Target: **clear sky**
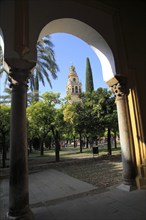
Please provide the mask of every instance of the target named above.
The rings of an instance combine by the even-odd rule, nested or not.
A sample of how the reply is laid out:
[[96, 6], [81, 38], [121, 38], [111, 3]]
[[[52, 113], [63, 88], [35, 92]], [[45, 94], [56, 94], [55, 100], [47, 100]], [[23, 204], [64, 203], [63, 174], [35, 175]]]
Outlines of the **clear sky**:
[[54, 50], [57, 64], [58, 64], [60, 70], [58, 73], [58, 78], [55, 80], [51, 80], [53, 88], [51, 89], [48, 84], [45, 87], [41, 86], [41, 92], [48, 91], [60, 92], [62, 97], [66, 97], [66, 86], [68, 78], [69, 70], [69, 69], [71, 65], [75, 66], [75, 68], [79, 78], [79, 80], [82, 84], [82, 90], [85, 91], [85, 82], [86, 62], [86, 58], [89, 57], [92, 70], [94, 86], [95, 91], [98, 87], [109, 88], [103, 80], [101, 67], [99, 59], [89, 45], [85, 42], [81, 40], [81, 39], [69, 34], [59, 33], [56, 34], [51, 34], [51, 40], [54, 45]]
[[[98, 87], [109, 88], [103, 80], [101, 67], [100, 62], [97, 56], [88, 44], [80, 39], [72, 35], [63, 33], [54, 33], [56, 34], [51, 34], [51, 40], [54, 45], [53, 49], [55, 53], [56, 62], [58, 65], [60, 70], [57, 75], [59, 77], [55, 80], [50, 76], [53, 88], [51, 90], [50, 85], [46, 83], [45, 87], [41, 85], [40, 86], [40, 92], [41, 94], [47, 91], [59, 92], [60, 93], [62, 98], [66, 96], [66, 86], [68, 78], [69, 70], [69, 69], [71, 65], [75, 66], [75, 68], [79, 78], [79, 80], [82, 84], [82, 91], [85, 91], [85, 83], [86, 61], [87, 56], [90, 60], [90, 62], [92, 70], [94, 86], [95, 91]], [[0, 85], [0, 93], [4, 92], [3, 91], [3, 80], [1, 80]]]

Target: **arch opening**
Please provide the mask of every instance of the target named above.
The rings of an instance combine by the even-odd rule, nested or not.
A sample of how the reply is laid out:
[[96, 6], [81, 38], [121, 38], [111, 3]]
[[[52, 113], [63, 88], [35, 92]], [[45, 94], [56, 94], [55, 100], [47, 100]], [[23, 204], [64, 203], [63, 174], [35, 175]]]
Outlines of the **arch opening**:
[[53, 20], [53, 21], [49, 23], [44, 27], [40, 33], [38, 40], [39, 42], [43, 37], [56, 33], [65, 33], [73, 35], [81, 39], [88, 44], [95, 53], [100, 61], [102, 69], [103, 79], [106, 83], [116, 75], [115, 65], [114, 58], [113, 54], [110, 48], [102, 36], [90, 26], [78, 20], [70, 18], [63, 18], [61, 19]]

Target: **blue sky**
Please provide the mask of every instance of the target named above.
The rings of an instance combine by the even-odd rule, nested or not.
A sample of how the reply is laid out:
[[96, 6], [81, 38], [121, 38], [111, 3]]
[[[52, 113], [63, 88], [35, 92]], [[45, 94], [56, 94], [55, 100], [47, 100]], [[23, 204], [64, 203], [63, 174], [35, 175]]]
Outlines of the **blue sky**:
[[54, 50], [57, 64], [58, 64], [60, 70], [58, 73], [58, 78], [55, 80], [51, 79], [53, 88], [51, 89], [47, 83], [45, 87], [41, 86], [41, 93], [48, 91], [60, 92], [62, 97], [66, 96], [66, 86], [68, 78], [69, 70], [69, 69], [71, 65], [75, 66], [75, 68], [79, 78], [79, 80], [82, 84], [82, 90], [85, 91], [85, 82], [86, 62], [86, 58], [89, 57], [92, 70], [94, 86], [94, 89], [97, 89], [98, 87], [109, 88], [103, 80], [101, 66], [98, 58], [94, 52], [88, 44], [81, 40], [81, 39], [69, 34], [59, 33], [55, 34], [51, 34], [51, 41], [53, 42], [54, 46]]
[[[101, 66], [98, 58], [94, 52], [88, 44], [80, 39], [72, 35], [63, 33], [54, 33], [56, 34], [51, 34], [51, 40], [54, 45], [55, 58], [60, 70], [58, 73], [58, 77], [55, 81], [54, 79], [50, 77], [51, 79], [52, 84], [53, 88], [51, 90], [50, 85], [46, 83], [45, 87], [42, 85], [40, 85], [40, 92], [41, 94], [47, 91], [50, 91], [57, 92], [61, 93], [61, 97], [65, 97], [66, 95], [66, 87], [67, 81], [68, 79], [69, 69], [71, 65], [75, 66], [75, 68], [79, 78], [79, 80], [82, 84], [82, 91], [85, 91], [85, 83], [86, 61], [87, 56], [90, 60], [90, 62], [92, 70], [94, 86], [95, 91], [98, 87], [109, 88], [103, 80]], [[0, 93], [4, 92], [3, 91], [3, 80], [1, 80], [0, 87]]]

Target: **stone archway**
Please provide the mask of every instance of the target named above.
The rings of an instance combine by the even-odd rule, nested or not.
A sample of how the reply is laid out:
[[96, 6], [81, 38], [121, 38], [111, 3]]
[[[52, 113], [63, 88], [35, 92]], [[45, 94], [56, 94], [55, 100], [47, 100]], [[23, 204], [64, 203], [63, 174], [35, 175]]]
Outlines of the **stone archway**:
[[[86, 26], [83, 25], [76, 35], [84, 32], [84, 36], [78, 36], [89, 44], [88, 39], [84, 39], [85, 36], [91, 39], [90, 45], [92, 45], [95, 50], [97, 49], [96, 53], [102, 52], [112, 68], [111, 75], [109, 73], [109, 78], [105, 75], [104, 80], [107, 80], [108, 85], [113, 88], [116, 95], [117, 104], [121, 110], [118, 112], [122, 138], [124, 141], [122, 142], [123, 148], [123, 157], [124, 171], [128, 178], [131, 171], [131, 160], [129, 146], [129, 130], [131, 130], [131, 138], [133, 142], [132, 151], [136, 150], [139, 156], [138, 165], [141, 163], [140, 155], [144, 160], [146, 155], [145, 146], [146, 123], [145, 110], [146, 110], [144, 93], [145, 89], [145, 42], [145, 23], [144, 21], [145, 13], [142, 1], [138, 3], [132, 4], [129, 2], [123, 3], [123, 1], [83, 1], [79, 0], [57, 1], [58, 0], [50, 1], [43, 0], [39, 1], [30, 0], [26, 1], [12, 0], [6, 0], [4, 1], [0, 1], [0, 26], [3, 31], [5, 39], [5, 58], [12, 58], [10, 63], [7, 62], [11, 68], [12, 73], [12, 77], [17, 75], [22, 77], [14, 78], [17, 80], [17, 84], [12, 84], [15, 93], [14, 96], [15, 101], [13, 107], [24, 112], [25, 106], [24, 104], [20, 110], [19, 107], [23, 104], [19, 102], [20, 97], [16, 100], [16, 96], [21, 92], [16, 91], [15, 87], [22, 89], [22, 85], [27, 87], [27, 83], [24, 76], [31, 71], [33, 65], [28, 62], [23, 62], [15, 48], [18, 38], [20, 48], [25, 43], [30, 50], [28, 54], [24, 54], [23, 58], [30, 61], [36, 59], [36, 52], [35, 45], [40, 31], [47, 23], [52, 24], [51, 32], [55, 26], [53, 24], [57, 18], [62, 19], [66, 17], [75, 18], [86, 23], [91, 26], [96, 30], [96, 34], [99, 31], [107, 42], [111, 49], [105, 53], [92, 43], [92, 39], [90, 37], [91, 32], [86, 32]], [[14, 177], [13, 172], [14, 172], [18, 185], [12, 178], [10, 192], [12, 200], [10, 202], [10, 218], [15, 216], [15, 212], [18, 211], [19, 200], [15, 199], [15, 195], [21, 195], [23, 199], [19, 198], [21, 200], [25, 201], [28, 208], [28, 201], [26, 201], [26, 192], [27, 188], [22, 184], [24, 180], [20, 180], [19, 171], [24, 168], [24, 163], [18, 166], [16, 166], [18, 172], [15, 172], [15, 169], [11, 170], [10, 176]], [[129, 88], [133, 89], [130, 100], [132, 108], [130, 110], [130, 105], [127, 106], [132, 113], [130, 121], [131, 123], [135, 123], [135, 127], [132, 131], [130, 126], [128, 127], [126, 110], [127, 95], [125, 87], [125, 78], [116, 74], [124, 74], [130, 82]], [[19, 157], [19, 141], [13, 145], [14, 151], [12, 162], [25, 160], [25, 154], [21, 154], [22, 158]], [[13, 127], [14, 133], [13, 141], [18, 138], [22, 120], [17, 127]], [[28, 209], [25, 209], [25, 204], [23, 203], [19, 210], [20, 212], [16, 214], [27, 214]], [[113, 56], [111, 50], [114, 55], [116, 66], [116, 72], [114, 65], [112, 65]], [[58, 23], [58, 31], [63, 28], [63, 23]], [[22, 150], [26, 147], [25, 144], [21, 144]], [[28, 178], [27, 173], [23, 178]], [[109, 80], [113, 74], [115, 76], [110, 80]], [[18, 13], [14, 10], [19, 8]], [[139, 169], [136, 169], [140, 175], [141, 176]], [[136, 98], [135, 90], [138, 93]], [[103, 40], [99, 38], [99, 42]], [[17, 114], [14, 109], [15, 116]], [[71, 24], [69, 29], [72, 29]], [[26, 137], [23, 138], [26, 142]], [[15, 72], [16, 69], [20, 71]], [[24, 134], [23, 129], [21, 132]], [[20, 94], [24, 97], [22, 93]]]
[[[28, 197], [29, 193], [28, 186], [28, 171], [26, 153], [26, 137], [25, 104], [26, 94], [27, 80], [29, 76], [29, 71], [33, 68], [34, 64], [26, 60], [22, 60], [12, 59], [9, 60], [9, 64], [12, 68], [10, 75], [13, 75], [14, 79], [12, 82], [13, 93], [12, 100], [12, 110], [11, 141], [11, 147], [12, 151], [11, 156], [11, 161], [10, 174], [11, 178], [10, 193], [10, 206], [8, 219], [11, 219], [11, 216], [21, 216], [26, 215], [28, 219], [32, 219], [32, 214], [29, 208], [29, 201]], [[103, 76], [104, 81], [110, 86], [112, 87], [114, 92], [116, 96], [118, 111], [120, 130], [121, 135], [122, 139], [122, 153], [124, 176], [124, 182], [129, 188], [133, 182], [133, 171], [131, 161], [131, 159], [128, 127], [126, 111], [126, 101], [125, 82], [116, 72], [114, 57], [112, 51], [102, 36], [90, 26], [78, 20], [74, 19], [66, 18], [61, 19], [53, 20], [44, 27], [40, 33], [38, 41], [43, 37], [50, 34], [59, 32], [63, 32], [71, 34], [77, 36], [90, 45], [98, 57], [101, 63]], [[16, 167], [19, 165], [19, 170], [21, 169], [23, 171], [21, 175], [21, 181], [19, 172], [18, 173], [14, 172]], [[16, 130], [19, 134], [19, 138], [16, 144]], [[25, 202], [18, 203], [18, 194], [20, 200]], [[20, 182], [16, 185], [15, 181], [19, 179]], [[18, 115], [20, 119], [18, 123], [16, 123]], [[19, 147], [21, 141], [21, 149]], [[17, 158], [15, 157], [17, 152]]]
[[127, 82], [125, 77], [117, 74], [115, 65], [114, 56], [111, 49], [107, 43], [101, 35], [95, 30], [90, 26], [78, 20], [70, 18], [63, 18], [57, 19], [52, 21], [45, 26], [41, 31], [39, 35], [38, 41], [45, 36], [55, 33], [66, 33], [71, 34], [81, 39], [91, 46], [95, 53], [98, 57], [101, 63], [103, 78], [104, 80], [112, 90], [115, 95], [116, 104], [117, 106], [120, 137], [121, 147], [122, 152], [123, 172], [123, 181], [124, 189], [129, 191], [133, 187], [135, 180], [135, 171], [134, 165], [131, 154], [130, 140], [129, 121], [129, 116], [127, 113], [128, 104], [127, 106], [127, 99], [128, 91], [126, 87]]

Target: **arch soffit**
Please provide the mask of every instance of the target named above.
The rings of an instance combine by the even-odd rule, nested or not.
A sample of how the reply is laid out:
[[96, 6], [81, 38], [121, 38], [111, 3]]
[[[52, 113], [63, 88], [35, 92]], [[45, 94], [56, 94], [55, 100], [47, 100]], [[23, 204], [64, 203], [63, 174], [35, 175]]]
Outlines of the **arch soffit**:
[[110, 48], [107, 43], [101, 35], [94, 29], [90, 26], [78, 20], [70, 18], [60, 18], [62, 19], [57, 19], [52, 21], [45, 26], [41, 31], [38, 40], [39, 41], [45, 36], [55, 33], [67, 33], [75, 36], [78, 37], [87, 43], [93, 50], [98, 57], [101, 63], [102, 69], [103, 79], [106, 83], [116, 75], [115, 64], [113, 54]]
[[9, 72], [9, 68], [7, 64], [4, 59], [4, 39], [2, 30], [0, 27], [0, 72], [2, 70], [3, 71], [4, 69], [7, 74]]
[[4, 41], [3, 34], [1, 28], [0, 29], [0, 68], [2, 68], [4, 63]]

